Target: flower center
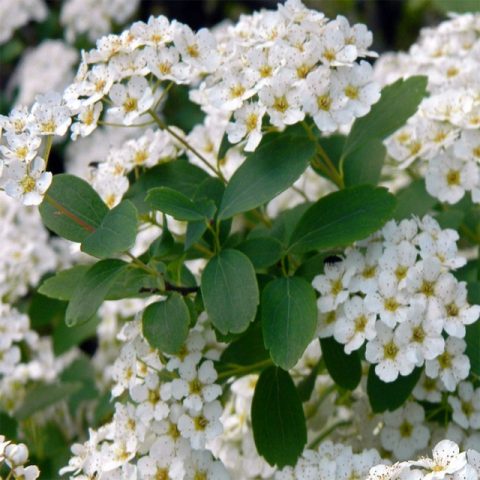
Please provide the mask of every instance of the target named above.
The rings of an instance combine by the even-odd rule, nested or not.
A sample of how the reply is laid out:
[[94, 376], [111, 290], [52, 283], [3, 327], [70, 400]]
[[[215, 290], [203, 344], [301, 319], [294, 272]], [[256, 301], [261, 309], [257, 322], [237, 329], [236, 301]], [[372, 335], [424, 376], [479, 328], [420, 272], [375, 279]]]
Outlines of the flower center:
[[386, 310], [392, 312], [394, 312], [398, 309], [399, 305], [399, 304], [394, 297], [392, 297], [385, 299], [384, 304], [385, 311]]
[[189, 384], [190, 393], [193, 394], [200, 394], [202, 391], [202, 386], [201, 382], [197, 379], [193, 379]]
[[452, 359], [448, 351], [446, 351], [438, 357], [438, 362], [441, 368], [443, 369], [447, 369], [451, 368], [452, 364]]
[[245, 122], [248, 133], [256, 129], [258, 121], [258, 115], [254, 113], [250, 113], [246, 118], [246, 122]]
[[138, 106], [138, 102], [136, 98], [131, 97], [127, 97], [123, 105], [125, 112], [129, 113], [134, 111], [137, 110]]
[[415, 327], [412, 332], [412, 341], [419, 343], [423, 343], [424, 340], [426, 335], [425, 336], [425, 332], [422, 326], [420, 325], [416, 327]]
[[328, 95], [322, 95], [317, 97], [317, 105], [319, 109], [325, 111], [329, 111], [331, 107], [332, 101], [331, 97], [327, 94]]
[[273, 108], [279, 112], [283, 113], [288, 109], [289, 105], [287, 100], [285, 96], [280, 96], [282, 97], [276, 97], [273, 106]]
[[358, 99], [359, 93], [358, 87], [352, 86], [353, 85], [349, 85], [345, 88], [344, 92], [347, 97], [353, 100], [354, 100]]
[[446, 181], [449, 186], [455, 186], [460, 184], [460, 172], [457, 170], [449, 170], [446, 176]]
[[199, 56], [199, 49], [197, 44], [190, 44], [192, 45], [188, 45], [187, 50], [188, 55], [194, 58], [198, 58]]
[[200, 431], [204, 431], [207, 426], [209, 422], [208, 421], [203, 415], [199, 415], [201, 416], [195, 417], [194, 424], [195, 430]]
[[391, 341], [384, 345], [384, 357], [387, 359], [394, 360], [398, 354], [399, 350], [396, 344], [395, 344], [392, 339]]
[[20, 186], [21, 186], [24, 193], [28, 193], [33, 191], [35, 188], [36, 182], [31, 176], [27, 175], [23, 177], [23, 178], [20, 182]]
[[355, 331], [358, 332], [364, 332], [365, 330], [365, 328], [368, 322], [367, 318], [365, 315], [361, 315], [355, 319]]
[[430, 297], [434, 295], [434, 291], [435, 283], [424, 280], [421, 286], [420, 291], [423, 294], [428, 297]]
[[407, 421], [405, 420], [400, 426], [400, 435], [405, 438], [406, 437], [411, 437], [411, 436], [413, 432], [413, 425]]
[[459, 310], [458, 306], [454, 303], [452, 302], [446, 306], [446, 310], [449, 317], [454, 317], [458, 316], [459, 312]]

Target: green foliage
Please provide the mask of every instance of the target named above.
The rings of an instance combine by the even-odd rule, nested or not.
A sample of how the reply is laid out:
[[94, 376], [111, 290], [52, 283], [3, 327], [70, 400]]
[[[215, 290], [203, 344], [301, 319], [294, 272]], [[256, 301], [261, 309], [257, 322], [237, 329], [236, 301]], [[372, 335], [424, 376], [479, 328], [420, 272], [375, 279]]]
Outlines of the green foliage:
[[201, 282], [201, 290], [206, 310], [213, 325], [222, 333], [240, 333], [246, 330], [255, 317], [259, 300], [259, 291], [253, 265], [245, 255], [237, 250], [227, 249], [210, 259], [202, 275]]
[[51, 298], [69, 301], [73, 295], [74, 292], [79, 283], [89, 268], [89, 265], [78, 265], [59, 272], [53, 276], [46, 279], [41, 285], [38, 290], [38, 292]]
[[93, 188], [84, 180], [69, 174], [61, 174], [54, 176], [51, 184], [39, 209], [44, 224], [56, 234], [75, 242], [82, 242], [99, 227], [108, 211], [107, 207]]
[[375, 188], [371, 186], [357, 186], [338, 191], [323, 197], [309, 208], [302, 216], [291, 237], [289, 250], [296, 253], [306, 252], [312, 250], [324, 250], [342, 246], [346, 246], [357, 240], [363, 239], [383, 226], [386, 221], [390, 219], [395, 207], [395, 199], [385, 188]]
[[307, 434], [304, 414], [301, 401], [295, 386], [288, 372], [276, 367], [270, 367], [263, 371], [256, 385], [251, 410], [252, 426], [255, 443], [258, 451], [270, 465], [276, 465], [281, 468], [287, 465], [294, 465], [301, 454], [307, 441]]
[[348, 355], [344, 351], [344, 346], [338, 343], [332, 337], [320, 339], [322, 358], [329, 373], [337, 385], [348, 390], [354, 390], [360, 382], [362, 374], [361, 359], [357, 350]]
[[408, 119], [417, 111], [418, 106], [426, 94], [427, 81], [427, 77], [423, 76], [413, 76], [405, 80], [401, 78], [392, 84], [387, 86], [382, 90], [380, 100], [373, 106], [368, 114], [355, 120], [349, 135], [346, 140], [343, 150], [342, 156], [343, 160], [355, 151], [374, 139], [381, 140], [393, 133], [405, 124]]
[[397, 409], [403, 405], [410, 395], [418, 381], [422, 372], [422, 368], [416, 368], [409, 376], [399, 376], [394, 382], [386, 383], [381, 381], [375, 373], [373, 364], [369, 369], [367, 381], [367, 392], [371, 407], [374, 413], [381, 413], [387, 411], [392, 411]]
[[126, 269], [128, 264], [124, 261], [112, 259], [106, 259], [98, 262], [88, 269], [82, 277], [74, 291], [67, 308], [65, 318], [67, 325], [71, 326], [84, 323], [90, 320], [95, 314], [107, 295], [109, 290], [114, 283], [117, 277]]
[[142, 322], [143, 334], [152, 347], [157, 349], [164, 353], [173, 354], [178, 353], [186, 339], [189, 330], [190, 318], [190, 312], [185, 302], [180, 294], [173, 292], [166, 300], [157, 302], [151, 304], [144, 310]]
[[81, 250], [86, 253], [99, 258], [107, 258], [114, 255], [128, 250], [133, 246], [136, 238], [137, 230], [137, 212], [132, 202], [125, 200], [119, 204], [107, 213], [96, 230], [82, 241]]
[[261, 306], [263, 333], [266, 348], [269, 349], [271, 357], [275, 364], [287, 370], [293, 367], [301, 356], [314, 336], [317, 324], [317, 310], [315, 293], [310, 283], [299, 277], [289, 277], [285, 278], [278, 278], [268, 283], [263, 291], [261, 299]]
[[394, 218], [397, 220], [401, 220], [405, 218], [409, 218], [412, 214], [421, 217], [430, 211], [436, 204], [437, 200], [430, 196], [426, 190], [424, 178], [412, 182], [406, 187], [398, 192], [396, 196], [397, 200], [397, 205], [394, 214]]
[[148, 213], [149, 208], [145, 201], [145, 198], [149, 190], [158, 187], [168, 187], [181, 193], [190, 198], [195, 194], [199, 184], [209, 177], [205, 171], [183, 159], [180, 159], [159, 165], [150, 169], [139, 177], [133, 184], [125, 195], [125, 199], [130, 199], [134, 204], [140, 214]]
[[20, 421], [29, 417], [35, 413], [45, 409], [67, 398], [76, 392], [82, 387], [81, 383], [57, 383], [55, 384], [47, 384], [35, 386], [31, 388], [23, 401], [14, 412], [14, 417]]
[[270, 267], [280, 260], [283, 249], [281, 243], [273, 237], [259, 237], [246, 240], [236, 247], [249, 258], [256, 270], [257, 269], [264, 269]]
[[249, 155], [245, 161], [235, 173], [227, 185], [219, 210], [218, 219], [227, 219], [236, 214], [253, 209], [267, 202], [292, 185], [305, 170], [314, 153], [315, 146], [313, 142], [304, 136], [285, 134], [272, 134], [265, 138], [255, 152]]
[[[167, 187], [160, 187], [149, 190], [146, 199], [147, 204], [152, 208], [158, 210], [175, 218], [181, 221], [203, 221], [211, 217], [215, 211], [214, 207], [207, 216], [195, 203], [186, 196], [177, 191]], [[213, 207], [213, 203], [209, 205]]]

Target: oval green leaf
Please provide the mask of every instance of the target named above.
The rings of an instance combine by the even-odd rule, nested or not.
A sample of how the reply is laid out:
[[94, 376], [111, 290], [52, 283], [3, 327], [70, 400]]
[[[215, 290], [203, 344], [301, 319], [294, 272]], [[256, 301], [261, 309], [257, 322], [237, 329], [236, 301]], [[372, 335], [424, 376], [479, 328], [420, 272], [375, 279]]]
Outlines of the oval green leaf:
[[115, 281], [119, 276], [128, 266], [126, 262], [115, 259], [106, 259], [98, 262], [89, 268], [80, 280], [71, 298], [66, 311], [65, 322], [70, 326], [87, 322], [93, 317], [104, 300]]
[[206, 218], [205, 214], [185, 195], [180, 192], [167, 187], [158, 187], [149, 190], [146, 199], [147, 204], [153, 209], [158, 210], [173, 217], [178, 220], [183, 221], [195, 221], [202, 220]]
[[226, 249], [209, 261], [202, 275], [201, 282], [201, 291], [207, 313], [212, 323], [222, 334], [233, 333], [240, 333], [246, 330], [250, 322], [254, 320], [259, 300], [258, 286], [253, 266], [248, 258], [241, 252], [231, 249]]
[[317, 310], [315, 293], [310, 283], [299, 277], [277, 278], [266, 285], [262, 293], [261, 304], [261, 312], [263, 332], [265, 346], [269, 349], [271, 357], [275, 364], [287, 370], [294, 366], [314, 337], [317, 323]]
[[67, 174], [60, 174], [53, 177], [52, 183], [47, 191], [43, 201], [39, 208], [44, 225], [58, 235], [74, 242], [81, 242], [99, 227], [103, 219], [108, 212], [108, 208], [94, 189], [85, 181], [75, 176]]
[[182, 297], [179, 293], [173, 292], [166, 301], [161, 301], [151, 304], [144, 310], [142, 322], [143, 334], [151, 346], [167, 354], [174, 354], [178, 353], [185, 341], [188, 335], [190, 320], [190, 313], [188, 308]]
[[328, 195], [322, 198], [310, 207], [301, 218], [291, 237], [289, 250], [296, 253], [301, 253], [313, 250], [322, 250], [346, 246], [358, 240], [364, 239], [379, 229], [391, 218], [395, 208], [395, 197], [384, 188], [374, 187], [368, 185], [347, 188]]
[[387, 411], [392, 411], [397, 409], [403, 405], [410, 395], [418, 381], [422, 372], [422, 368], [416, 368], [409, 376], [399, 376], [394, 382], [386, 383], [380, 380], [375, 371], [375, 365], [371, 365], [369, 369], [367, 380], [367, 393], [373, 413], [381, 413]]
[[361, 359], [357, 350], [348, 355], [345, 352], [343, 346], [330, 337], [320, 339], [322, 355], [326, 367], [331, 377], [337, 385], [348, 390], [354, 390], [360, 382], [362, 374]]
[[267, 202], [292, 185], [306, 169], [315, 150], [315, 144], [305, 136], [286, 134], [287, 135], [277, 134], [266, 139], [255, 152], [251, 154], [234, 174], [227, 186], [220, 207], [218, 216], [219, 220], [229, 218], [239, 213], [253, 209]]
[[100, 258], [105, 258], [128, 250], [134, 245], [137, 232], [137, 212], [132, 202], [128, 200], [124, 200], [106, 214], [101, 223], [95, 231], [82, 241], [81, 250], [90, 255]]
[[307, 434], [304, 414], [301, 401], [295, 386], [288, 372], [276, 367], [270, 367], [262, 372], [256, 385], [252, 403], [251, 412], [253, 434], [258, 453], [263, 456], [270, 465], [277, 465], [280, 469], [287, 465], [294, 465], [301, 454], [307, 441]]

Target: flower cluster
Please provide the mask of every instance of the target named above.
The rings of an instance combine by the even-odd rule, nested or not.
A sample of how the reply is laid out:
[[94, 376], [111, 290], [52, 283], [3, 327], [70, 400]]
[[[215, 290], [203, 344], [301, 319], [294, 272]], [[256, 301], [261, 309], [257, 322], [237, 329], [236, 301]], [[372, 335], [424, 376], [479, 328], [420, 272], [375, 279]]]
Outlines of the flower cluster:
[[148, 345], [142, 334], [140, 321], [133, 320], [125, 324], [118, 336], [124, 343], [112, 371], [114, 382], [112, 395], [120, 399], [124, 392], [128, 392], [127, 402], [116, 402], [113, 420], [96, 431], [90, 430], [90, 438], [85, 444], [74, 444], [71, 451], [74, 455], [60, 473], [74, 472], [72, 478], [96, 475], [106, 479], [131, 478], [153, 479], [158, 478], [186, 479], [201, 478], [229, 479], [224, 466], [212, 456], [207, 444], [222, 433], [223, 428], [220, 419], [223, 409], [218, 399], [222, 392], [221, 387], [216, 383], [217, 373], [211, 360], [218, 359], [219, 351], [212, 332], [205, 324], [203, 316], [190, 334], [179, 354], [162, 356]]
[[366, 478], [368, 480], [419, 480], [423, 479], [428, 480], [456, 479], [474, 480], [478, 479], [480, 474], [480, 455], [478, 451], [471, 449], [465, 452], [461, 452], [458, 446], [455, 442], [448, 440], [443, 440], [434, 447], [432, 454], [432, 458], [425, 457], [414, 460], [396, 463], [392, 465], [379, 465], [372, 468]]
[[0, 3], [0, 45], [8, 41], [16, 30], [32, 20], [41, 21], [46, 18], [48, 10], [44, 0], [5, 0]]
[[63, 2], [60, 15], [60, 22], [65, 28], [65, 37], [69, 43], [73, 43], [77, 37], [84, 35], [93, 42], [101, 36], [110, 32], [113, 24], [120, 25], [125, 23], [133, 14], [137, 9], [139, 4], [139, 0], [102, 0], [98, 1], [92, 0], [67, 0]]
[[0, 434], [0, 470], [5, 464], [9, 470], [8, 477], [17, 480], [34, 480], [38, 478], [40, 474], [40, 472], [37, 466], [33, 465], [26, 466], [29, 454], [27, 446], [22, 443], [16, 444], [6, 440], [4, 436]]
[[[154, 121], [176, 139], [185, 141], [184, 134], [163, 124], [156, 112], [172, 84], [187, 84], [196, 86], [190, 97], [210, 114], [205, 121], [217, 124], [215, 141], [205, 140], [203, 131], [192, 132], [192, 137], [200, 137], [206, 151], [213, 155], [212, 159], [200, 158], [200, 164], [212, 170], [217, 163], [216, 155], [225, 127], [232, 144], [246, 139], [246, 151], [254, 151], [267, 128], [281, 129], [311, 116], [321, 132], [332, 132], [350, 124], [355, 117], [365, 115], [379, 96], [379, 86], [372, 80], [373, 72], [368, 62], [355, 60], [372, 54], [368, 51], [373, 35], [362, 25], [350, 26], [343, 16], [329, 22], [322, 14], [306, 8], [298, 1], [291, 0], [273, 12], [264, 12], [242, 17], [238, 24], [212, 33], [205, 29], [195, 32], [185, 25], [161, 17], [149, 19], [148, 23], [137, 22], [120, 35], [109, 35], [98, 40], [96, 48], [84, 54], [76, 78], [62, 95], [39, 96], [29, 112], [20, 107], [0, 123], [6, 131], [7, 155], [3, 155], [1, 185], [9, 195], [19, 198], [26, 204], [39, 204], [50, 181], [50, 174], [45, 172], [52, 135], [64, 135], [72, 122], [72, 138], [90, 135], [97, 126], [102, 114], [108, 116], [108, 120], [130, 126]], [[43, 154], [38, 156], [42, 136], [48, 136]], [[168, 156], [167, 151], [151, 158], [151, 164]], [[262, 121], [266, 113], [270, 122]], [[104, 103], [110, 107], [104, 111]], [[163, 90], [162, 83], [168, 84]]]
[[465, 326], [474, 323], [480, 315], [480, 306], [470, 306], [467, 300], [466, 282], [458, 282], [451, 271], [465, 264], [465, 259], [458, 255], [456, 243], [459, 235], [453, 229], [442, 230], [432, 217], [426, 216], [422, 220], [418, 219], [388, 222], [381, 232], [347, 250], [344, 258], [335, 257], [333, 262], [326, 261], [325, 272], [314, 279], [313, 285], [321, 293], [317, 303], [321, 315], [319, 337], [332, 337], [343, 345], [347, 354], [366, 344], [365, 359], [376, 366], [374, 371], [383, 382], [392, 382], [400, 375], [408, 375], [417, 367], [425, 366], [426, 375], [431, 378], [439, 378], [443, 387], [449, 391], [454, 391], [459, 382], [468, 376], [471, 364], [465, 354]]
[[376, 74], [379, 81], [389, 82], [396, 78], [419, 74], [428, 76], [429, 97], [422, 102], [417, 113], [409, 119], [408, 123], [392, 135], [386, 142], [389, 155], [403, 168], [415, 165], [425, 175], [427, 191], [440, 201], [455, 204], [469, 191], [475, 204], [480, 202], [480, 175], [479, 171], [480, 151], [480, 102], [479, 98], [480, 84], [476, 73], [479, 67], [480, 35], [480, 14], [469, 14], [452, 18], [435, 28], [424, 29], [417, 43], [412, 46], [408, 54], [385, 55], [376, 63]]

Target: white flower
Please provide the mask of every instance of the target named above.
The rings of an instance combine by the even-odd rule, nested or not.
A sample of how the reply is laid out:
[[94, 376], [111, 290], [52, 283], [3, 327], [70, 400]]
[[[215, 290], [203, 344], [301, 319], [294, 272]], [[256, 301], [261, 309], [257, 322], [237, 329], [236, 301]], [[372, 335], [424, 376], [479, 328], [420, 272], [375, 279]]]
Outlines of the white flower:
[[5, 136], [8, 146], [4, 145], [0, 145], [0, 151], [7, 159], [18, 160], [28, 162], [34, 159], [41, 144], [41, 138], [29, 133], [23, 133], [17, 134], [8, 130]]
[[229, 480], [230, 476], [222, 463], [214, 459], [211, 453], [207, 450], [203, 450], [199, 451], [195, 451], [186, 459], [185, 466], [185, 478], [212, 480]]
[[416, 400], [427, 401], [433, 403], [440, 403], [442, 398], [442, 392], [443, 390], [440, 380], [435, 378], [430, 378], [423, 373], [420, 379], [417, 383], [412, 393]]
[[382, 254], [382, 244], [378, 243], [373, 243], [367, 247], [365, 254], [362, 254], [358, 249], [354, 249], [346, 255], [346, 264], [355, 268], [356, 272], [350, 283], [349, 288], [351, 292], [373, 293], [378, 287], [379, 259]]
[[41, 157], [37, 157], [29, 164], [19, 161], [12, 162], [5, 167], [2, 177], [5, 191], [8, 195], [14, 198], [19, 199], [26, 205], [37, 205], [41, 203], [44, 195], [51, 183], [52, 179], [52, 173], [45, 171], [45, 162]]
[[365, 304], [370, 311], [378, 313], [381, 321], [386, 325], [392, 328], [398, 324], [404, 322], [407, 317], [408, 311], [408, 306], [407, 297], [404, 292], [400, 289], [396, 276], [387, 271], [382, 271], [378, 278], [378, 291], [367, 295], [365, 298]]
[[24, 465], [27, 461], [29, 452], [27, 447], [24, 443], [15, 444], [11, 443], [6, 445], [4, 450], [4, 454], [7, 464], [11, 467], [19, 466], [20, 465]]
[[71, 123], [71, 113], [68, 107], [64, 105], [61, 95], [55, 92], [51, 92], [42, 96], [38, 96], [31, 110], [31, 114], [29, 118], [29, 126], [31, 131], [39, 135], [54, 135], [63, 136], [66, 132]]
[[20, 466], [19, 466], [13, 469], [14, 474], [14, 478], [25, 480], [33, 480], [37, 479], [40, 475], [40, 471], [38, 467], [33, 465], [31, 465], [26, 467]]
[[346, 124], [350, 121], [351, 117], [343, 108], [347, 102], [347, 97], [343, 95], [335, 95], [331, 90], [331, 75], [330, 70], [326, 67], [319, 67], [307, 75], [305, 83], [305, 91], [302, 96], [302, 103], [304, 111], [312, 116], [315, 123], [319, 130], [327, 133], [335, 131], [340, 126]]
[[181, 54], [183, 62], [188, 64], [202, 72], [213, 72], [218, 66], [220, 59], [217, 48], [215, 37], [205, 28], [200, 29], [196, 34], [186, 25], [185, 26], [173, 20], [172, 25], [174, 33], [173, 38], [175, 46]]
[[434, 317], [428, 318], [425, 314], [425, 304], [417, 302], [411, 305], [405, 322], [399, 325], [396, 331], [398, 335], [406, 338], [410, 341], [410, 346], [415, 352], [417, 359], [417, 365], [422, 366], [425, 360], [431, 360], [435, 358], [444, 351], [445, 342], [442, 336], [443, 324], [442, 320]]
[[293, 86], [291, 76], [288, 72], [284, 71], [273, 78], [270, 84], [264, 86], [259, 92], [259, 96], [261, 103], [265, 106], [272, 125], [282, 128], [286, 125], [291, 125], [303, 120], [304, 114], [300, 107], [300, 92], [297, 87]]
[[348, 65], [354, 62], [358, 54], [356, 46], [347, 43], [347, 39], [345, 33], [341, 28], [338, 20], [334, 20], [327, 24], [323, 31], [320, 44], [321, 46], [320, 57], [322, 62], [328, 66], [332, 65], [333, 66]]
[[362, 298], [358, 296], [354, 296], [347, 300], [343, 305], [343, 315], [340, 315], [335, 323], [334, 332], [334, 337], [337, 342], [345, 345], [344, 350], [348, 354], [362, 346], [365, 340], [372, 340], [376, 335], [375, 324], [376, 318], [376, 314], [368, 310]]
[[445, 344], [445, 351], [435, 359], [426, 361], [426, 367], [425, 371], [426, 375], [432, 378], [440, 378], [448, 391], [454, 391], [457, 384], [468, 376], [470, 369], [470, 362], [467, 356], [463, 354], [466, 348], [466, 344], [464, 340], [452, 337], [448, 337]]
[[180, 61], [180, 55], [178, 51], [175, 47], [171, 46], [172, 47], [163, 47], [158, 50], [149, 46], [145, 50], [145, 55], [148, 67], [155, 76], [161, 80], [171, 80], [178, 83], [182, 83], [188, 80], [189, 70], [188, 66], [184, 63]]
[[467, 463], [465, 452], [460, 453], [458, 445], [454, 442], [449, 440], [443, 440], [434, 447], [432, 454], [433, 459], [426, 458], [411, 462], [415, 466], [419, 466], [430, 472], [424, 475], [425, 480], [441, 480], [448, 477], [445, 475], [450, 475], [460, 471]]
[[376, 323], [377, 336], [372, 340], [367, 343], [365, 356], [368, 361], [376, 365], [375, 372], [380, 379], [385, 382], [391, 382], [396, 380], [399, 374], [404, 376], [409, 374], [413, 371], [416, 361], [415, 351], [410, 347], [410, 339], [398, 334], [381, 322]]
[[162, 389], [160, 385], [158, 376], [154, 373], [148, 373], [144, 380], [144, 383], [132, 386], [130, 389], [130, 395], [132, 400], [138, 403], [137, 410], [137, 416], [146, 425], [154, 419], [157, 420], [161, 420], [169, 415], [169, 407], [162, 397]]
[[133, 76], [128, 82], [126, 86], [122, 84], [114, 84], [110, 90], [110, 96], [115, 106], [108, 110], [113, 114], [117, 114], [121, 115], [122, 121], [125, 125], [132, 125], [134, 120], [149, 109], [153, 105], [154, 97], [146, 79], [138, 76]]
[[384, 416], [385, 423], [380, 435], [382, 446], [387, 450], [391, 451], [399, 460], [406, 460], [410, 458], [417, 452], [423, 449], [427, 446], [430, 436], [429, 430], [424, 424], [425, 417], [423, 408], [418, 403], [410, 402], [403, 407], [392, 412], [386, 412]]
[[201, 410], [204, 404], [211, 402], [220, 396], [222, 392], [222, 388], [214, 383], [217, 378], [217, 373], [213, 365], [213, 362], [208, 360], [204, 362], [197, 368], [194, 363], [181, 366], [179, 371], [181, 378], [172, 380], [172, 395], [175, 399], [179, 400], [183, 399], [183, 405], [187, 408], [197, 412]]
[[480, 428], [480, 388], [474, 390], [472, 384], [468, 382], [461, 382], [458, 387], [458, 397], [451, 395], [448, 397], [448, 401], [453, 410], [453, 420], [464, 429], [473, 428], [471, 429], [476, 429]]
[[426, 187], [429, 194], [437, 198], [441, 201], [453, 204], [458, 202], [464, 195], [465, 191], [469, 191], [478, 185], [479, 177], [479, 171], [478, 167], [474, 162], [461, 160], [454, 157], [450, 151], [448, 151], [433, 158], [429, 161], [428, 168], [426, 175]]
[[219, 401], [213, 401], [213, 402], [205, 404], [200, 412], [192, 413], [185, 413], [178, 419], [178, 429], [183, 437], [189, 439], [193, 449], [201, 449], [205, 447], [206, 442], [215, 438], [222, 433], [223, 429], [220, 419], [223, 410]]
[[368, 62], [363, 61], [358, 64], [354, 64], [353, 67], [339, 67], [332, 73], [332, 95], [340, 97], [345, 96], [347, 100], [344, 108], [351, 112], [352, 118], [365, 115], [369, 112], [371, 105], [377, 102], [380, 97], [380, 87], [376, 82], [372, 81], [373, 75], [373, 70]]
[[246, 137], [247, 142], [244, 148], [247, 152], [255, 151], [262, 138], [261, 127], [262, 129], [262, 120], [266, 111], [265, 107], [257, 103], [247, 103], [234, 112], [234, 116], [235, 122], [231, 122], [227, 125], [226, 132], [230, 143], [234, 144]]
[[84, 107], [82, 107], [76, 118], [78, 120], [72, 124], [71, 128], [72, 134], [72, 140], [75, 140], [79, 137], [77, 136], [86, 137], [96, 129], [99, 118], [103, 108], [103, 104], [100, 102]]

